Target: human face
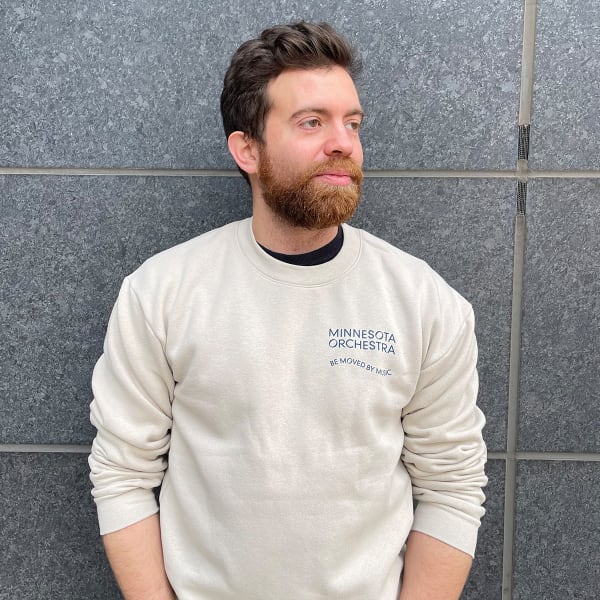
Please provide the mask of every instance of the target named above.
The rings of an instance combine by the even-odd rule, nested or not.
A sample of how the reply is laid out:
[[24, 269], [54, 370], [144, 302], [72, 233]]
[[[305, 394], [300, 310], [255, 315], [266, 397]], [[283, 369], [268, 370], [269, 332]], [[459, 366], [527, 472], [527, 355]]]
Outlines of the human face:
[[271, 107], [266, 120], [263, 144], [259, 144], [259, 160], [258, 173], [261, 197], [272, 212], [291, 225], [311, 229], [323, 229], [338, 225], [351, 217], [359, 203], [362, 178], [362, 149], [359, 138], [359, 130], [363, 115], [356, 90], [350, 76], [341, 66], [308, 70], [287, 70], [270, 83], [267, 91]]

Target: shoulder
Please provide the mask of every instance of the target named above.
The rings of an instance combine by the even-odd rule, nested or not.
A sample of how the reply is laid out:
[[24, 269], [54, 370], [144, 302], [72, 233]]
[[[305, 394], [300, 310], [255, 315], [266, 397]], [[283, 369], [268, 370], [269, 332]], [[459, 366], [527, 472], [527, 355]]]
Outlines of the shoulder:
[[236, 233], [239, 222], [233, 222], [219, 228], [209, 231], [187, 241], [162, 251], [147, 259], [141, 266], [127, 277], [134, 288], [141, 288], [180, 279], [184, 274], [188, 277], [193, 277], [194, 273], [209, 269], [217, 257], [229, 252], [236, 243]]
[[233, 222], [216, 229], [209, 231], [187, 241], [167, 249], [156, 254], [145, 261], [136, 272], [142, 273], [149, 271], [165, 269], [170, 269], [177, 264], [184, 264], [191, 260], [202, 259], [203, 256], [221, 252], [226, 247], [235, 242], [237, 227], [240, 222]]
[[137, 269], [125, 278], [118, 302], [127, 302], [134, 298], [150, 322], [162, 322], [166, 314], [172, 310], [175, 305], [192, 296], [196, 290], [214, 288], [217, 282], [226, 274], [226, 270], [237, 250], [237, 229], [240, 222], [234, 222], [210, 231], [158, 253], [148, 259]]
[[388, 280], [396, 281], [397, 285], [410, 290], [413, 295], [418, 294], [425, 300], [442, 304], [451, 304], [456, 307], [461, 307], [461, 312], [467, 312], [470, 308], [469, 302], [423, 259], [414, 256], [384, 240], [362, 229], [346, 226], [350, 232], [354, 233], [361, 237], [361, 257], [370, 268], [378, 271], [380, 276]]
[[368, 280], [371, 290], [377, 290], [380, 296], [385, 295], [392, 300], [392, 305], [403, 308], [418, 325], [426, 340], [441, 348], [467, 328], [472, 329], [474, 325], [473, 310], [471, 304], [425, 261], [402, 250], [366, 231], [353, 228], [347, 231], [352, 235], [359, 235], [361, 239], [361, 257], [364, 279]]

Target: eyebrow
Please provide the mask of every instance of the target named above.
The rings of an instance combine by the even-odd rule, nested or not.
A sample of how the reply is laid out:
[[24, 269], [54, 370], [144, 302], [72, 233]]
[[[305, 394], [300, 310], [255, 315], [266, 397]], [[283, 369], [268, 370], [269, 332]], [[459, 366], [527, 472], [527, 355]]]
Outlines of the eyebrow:
[[[331, 112], [323, 108], [315, 107], [305, 107], [298, 110], [291, 115], [290, 120], [292, 120], [304, 114], [309, 113], [314, 113], [323, 115], [327, 115]], [[343, 117], [360, 116], [363, 120], [365, 116], [364, 111], [360, 108], [356, 108], [349, 111]]]

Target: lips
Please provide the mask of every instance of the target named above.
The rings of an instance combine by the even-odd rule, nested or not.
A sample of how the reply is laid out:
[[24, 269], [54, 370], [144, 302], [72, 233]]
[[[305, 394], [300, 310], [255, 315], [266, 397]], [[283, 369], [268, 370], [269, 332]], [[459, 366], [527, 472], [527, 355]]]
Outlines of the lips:
[[341, 171], [327, 171], [316, 175], [316, 178], [326, 183], [333, 185], [348, 185], [353, 182], [353, 178], [349, 173]]
[[352, 184], [352, 179], [348, 176], [344, 176], [325, 175], [317, 178], [321, 181], [330, 185], [339, 186], [346, 186]]
[[349, 177], [351, 176], [349, 172], [345, 170], [335, 169], [337, 170], [331, 169], [327, 169], [329, 170], [324, 171], [320, 174], [325, 175], [344, 177]]
[[314, 174], [314, 178], [329, 185], [340, 186], [346, 186], [355, 183], [359, 183], [362, 174], [360, 170], [356, 165], [347, 163], [349, 162], [346, 160], [344, 165], [321, 165]]
[[333, 186], [343, 186], [356, 185], [360, 186], [363, 176], [361, 169], [355, 162], [348, 158], [343, 157], [331, 159], [314, 167], [309, 177], [322, 183]]

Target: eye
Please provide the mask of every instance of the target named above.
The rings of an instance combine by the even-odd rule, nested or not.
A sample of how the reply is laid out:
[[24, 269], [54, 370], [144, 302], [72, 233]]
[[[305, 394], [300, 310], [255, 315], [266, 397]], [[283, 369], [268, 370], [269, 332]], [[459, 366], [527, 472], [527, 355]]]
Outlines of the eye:
[[301, 123], [301, 127], [304, 128], [309, 129], [313, 129], [317, 128], [320, 124], [320, 120], [316, 118], [312, 118], [306, 120]]
[[358, 131], [361, 127], [362, 123], [361, 121], [350, 121], [345, 124], [346, 128], [354, 131]]

